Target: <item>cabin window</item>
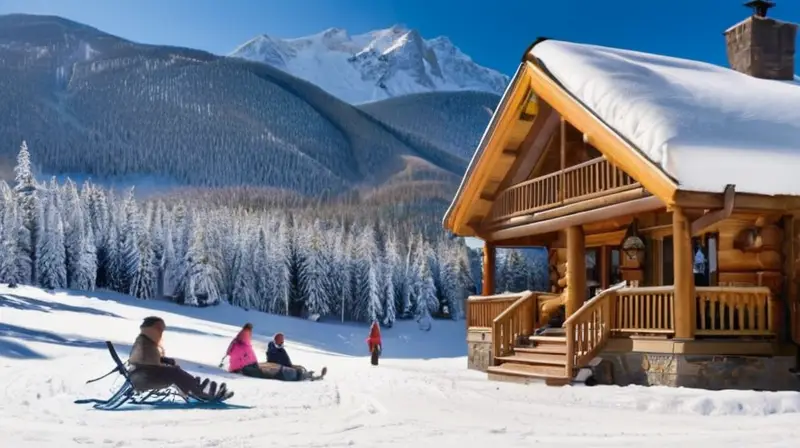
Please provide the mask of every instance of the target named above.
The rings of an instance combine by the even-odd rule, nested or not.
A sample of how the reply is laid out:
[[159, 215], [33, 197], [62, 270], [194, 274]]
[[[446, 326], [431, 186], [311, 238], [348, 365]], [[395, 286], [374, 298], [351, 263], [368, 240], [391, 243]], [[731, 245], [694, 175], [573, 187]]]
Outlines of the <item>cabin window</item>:
[[695, 286], [717, 286], [717, 241], [718, 237], [717, 234], [707, 234], [700, 238], [694, 238], [692, 242], [693, 250], [693, 268], [695, 280]]
[[708, 280], [709, 286], [718, 286], [718, 270], [717, 266], [718, 262], [718, 234], [708, 234], [706, 237], [706, 242], [708, 265], [707, 267], [708, 271]]
[[622, 281], [622, 277], [620, 268], [621, 264], [621, 253], [619, 247], [612, 247], [609, 251], [610, 255], [610, 259], [609, 280], [608, 278], [609, 285], [613, 285], [618, 283]]
[[586, 268], [587, 297], [593, 297], [601, 284], [600, 279], [600, 267], [598, 264], [599, 256], [599, 248], [591, 248], [586, 250], [585, 260]]
[[674, 285], [674, 279], [673, 240], [672, 236], [665, 236], [662, 241], [662, 272], [661, 281], [662, 285]]

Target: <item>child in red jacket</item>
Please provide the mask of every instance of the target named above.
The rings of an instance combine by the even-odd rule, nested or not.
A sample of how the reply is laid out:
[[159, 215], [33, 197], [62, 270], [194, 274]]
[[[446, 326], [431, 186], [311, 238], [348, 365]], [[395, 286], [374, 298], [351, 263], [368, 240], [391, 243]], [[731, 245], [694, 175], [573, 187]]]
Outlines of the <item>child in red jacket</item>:
[[381, 354], [382, 348], [382, 344], [379, 326], [377, 321], [374, 321], [371, 326], [369, 336], [366, 340], [371, 354], [371, 364], [377, 366], [378, 364], [378, 360]]

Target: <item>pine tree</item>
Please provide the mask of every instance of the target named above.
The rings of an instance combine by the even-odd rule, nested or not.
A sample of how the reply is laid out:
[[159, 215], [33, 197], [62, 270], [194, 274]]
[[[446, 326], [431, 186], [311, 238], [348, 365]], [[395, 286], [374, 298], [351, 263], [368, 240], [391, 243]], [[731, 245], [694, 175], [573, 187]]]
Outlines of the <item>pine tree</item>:
[[232, 270], [233, 274], [233, 287], [230, 302], [234, 305], [249, 309], [266, 310], [265, 302], [259, 294], [256, 287], [257, 283], [254, 271], [259, 268], [259, 274], [264, 275], [263, 263], [254, 259], [254, 253], [251, 249], [250, 232], [243, 232], [236, 244], [236, 254], [234, 261]]
[[185, 305], [202, 306], [214, 305], [220, 302], [221, 298], [220, 285], [221, 281], [220, 274], [209, 258], [205, 230], [199, 223], [195, 228], [190, 245], [185, 258], [186, 271], [178, 288], [179, 296]]
[[39, 286], [51, 289], [67, 287], [66, 254], [64, 248], [64, 232], [62, 220], [55, 201], [47, 201], [43, 219], [44, 225], [42, 231], [37, 239], [36, 260]]
[[304, 230], [302, 237], [304, 241], [304, 255], [300, 272], [300, 283], [308, 315], [325, 315], [331, 310], [326, 289], [326, 271], [324, 250], [319, 221], [312, 226]]
[[436, 311], [440, 307], [437, 298], [437, 293], [433, 278], [433, 273], [429, 265], [430, 261], [424, 250], [420, 250], [420, 256], [418, 276], [419, 280], [417, 294], [416, 312], [415, 315], [421, 329], [426, 330], [430, 330], [431, 326], [431, 313]]
[[30, 283], [37, 281], [36, 262], [37, 237], [41, 230], [42, 208], [37, 195], [37, 187], [33, 173], [27, 143], [23, 141], [17, 157], [17, 164], [14, 169], [15, 173], [15, 179], [14, 192], [17, 200], [19, 215], [21, 219], [21, 225], [17, 232], [17, 245], [21, 259], [18, 265], [18, 269], [30, 268], [29, 272], [22, 273], [23, 282]]

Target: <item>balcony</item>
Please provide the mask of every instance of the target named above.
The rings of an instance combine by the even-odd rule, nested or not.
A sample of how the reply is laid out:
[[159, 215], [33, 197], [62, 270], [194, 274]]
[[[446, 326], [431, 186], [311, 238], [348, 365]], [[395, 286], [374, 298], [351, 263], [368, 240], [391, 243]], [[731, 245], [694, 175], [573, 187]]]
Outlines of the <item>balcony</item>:
[[574, 166], [511, 186], [498, 193], [488, 218], [489, 222], [496, 222], [598, 197], [633, 189], [640, 187], [639, 183], [622, 170], [613, 165], [602, 156]]

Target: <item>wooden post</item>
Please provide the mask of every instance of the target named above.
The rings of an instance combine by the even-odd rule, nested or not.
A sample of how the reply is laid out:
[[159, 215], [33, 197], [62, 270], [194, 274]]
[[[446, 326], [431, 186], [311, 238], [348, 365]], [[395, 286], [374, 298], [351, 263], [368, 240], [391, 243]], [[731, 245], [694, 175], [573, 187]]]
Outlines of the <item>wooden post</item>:
[[696, 326], [696, 303], [693, 267], [693, 258], [691, 240], [691, 226], [682, 208], [676, 206], [673, 211], [673, 252], [674, 274], [674, 305], [675, 339], [693, 339]]
[[560, 165], [558, 195], [558, 200], [561, 204], [565, 199], [565, 175], [564, 171], [566, 167], [566, 128], [567, 122], [563, 116], [560, 118]]
[[788, 215], [783, 217], [783, 239], [784, 279], [781, 292], [781, 301], [779, 327], [779, 341], [791, 341], [794, 334], [795, 319], [793, 319], [792, 307], [797, 297], [797, 289], [795, 263], [796, 258], [795, 249], [795, 228], [796, 224], [794, 215]]
[[600, 277], [601, 289], [607, 289], [610, 285], [610, 280], [611, 258], [610, 253], [609, 246], [604, 245], [600, 247], [600, 253], [598, 263], [600, 267]]
[[495, 291], [496, 249], [494, 245], [488, 242], [484, 242], [483, 255], [482, 296], [488, 296], [493, 295]]
[[586, 287], [585, 244], [584, 232], [582, 226], [572, 226], [567, 228], [567, 294], [565, 306], [565, 313], [568, 318], [579, 309], [585, 301]]

